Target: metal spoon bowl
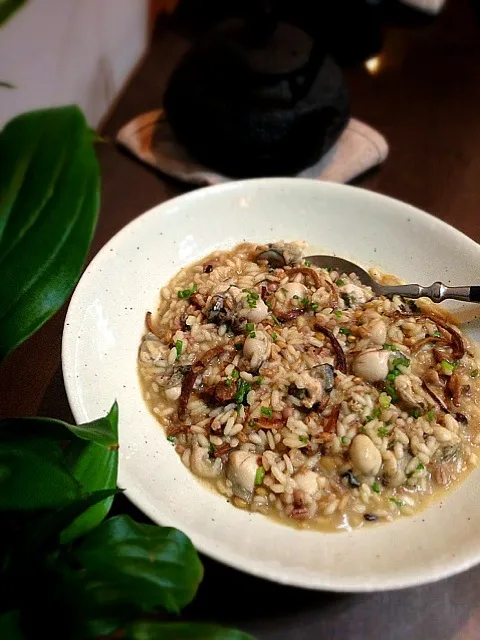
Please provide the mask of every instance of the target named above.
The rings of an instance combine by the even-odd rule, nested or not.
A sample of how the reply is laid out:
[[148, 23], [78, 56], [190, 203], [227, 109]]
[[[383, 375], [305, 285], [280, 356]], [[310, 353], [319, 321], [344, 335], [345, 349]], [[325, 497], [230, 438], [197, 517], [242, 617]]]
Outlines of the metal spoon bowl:
[[436, 282], [427, 287], [416, 284], [411, 284], [391, 286], [382, 285], [375, 281], [364, 269], [353, 263], [345, 259], [332, 256], [320, 255], [312, 255], [305, 259], [317, 267], [334, 269], [342, 273], [349, 274], [353, 272], [357, 275], [362, 284], [371, 287], [376, 294], [388, 297], [392, 297], [398, 295], [406, 298], [415, 299], [426, 297], [437, 303], [439, 303], [447, 299], [452, 299], [467, 302], [480, 302], [480, 286], [447, 287], [442, 282]]

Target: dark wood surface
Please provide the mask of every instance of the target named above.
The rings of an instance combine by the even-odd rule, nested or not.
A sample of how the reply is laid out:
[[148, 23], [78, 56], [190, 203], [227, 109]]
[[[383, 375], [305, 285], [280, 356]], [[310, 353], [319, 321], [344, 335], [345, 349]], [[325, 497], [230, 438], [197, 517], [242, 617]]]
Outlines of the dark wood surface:
[[[359, 185], [403, 200], [431, 212], [480, 242], [480, 28], [473, 0], [449, 0], [446, 10], [435, 21], [427, 21], [421, 28], [407, 23], [388, 27], [378, 75], [369, 75], [364, 68], [347, 71], [352, 96], [353, 114], [381, 131], [389, 140], [390, 154], [384, 165], [355, 181]], [[359, 595], [344, 595], [304, 591], [272, 584], [237, 572], [205, 558], [206, 577], [195, 603], [186, 613], [191, 617], [237, 626], [265, 640], [300, 640], [319, 637], [328, 640], [480, 640], [480, 567], [430, 586], [396, 592]], [[60, 355], [63, 311], [10, 357], [0, 372], [0, 414], [13, 416], [38, 414], [69, 419], [70, 415], [61, 376]], [[125, 224], [149, 208], [185, 190], [183, 186], [144, 167], [109, 143], [98, 148], [102, 171], [102, 208], [91, 256]], [[120, 126], [137, 114], [159, 106], [168, 75], [190, 42], [177, 31], [159, 26], [149, 54], [118, 103], [104, 129], [104, 134], [113, 137]], [[395, 238], [389, 238], [394, 251], [404, 251], [405, 247], [395, 247]], [[119, 291], [119, 295], [128, 297], [128, 291]]]

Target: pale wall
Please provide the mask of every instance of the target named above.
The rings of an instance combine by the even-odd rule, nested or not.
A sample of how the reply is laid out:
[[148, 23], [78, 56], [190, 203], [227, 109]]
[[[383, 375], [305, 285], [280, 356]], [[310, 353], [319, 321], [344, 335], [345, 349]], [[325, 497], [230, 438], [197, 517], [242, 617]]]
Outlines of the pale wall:
[[75, 103], [82, 107], [92, 126], [96, 126], [115, 99], [135, 65], [141, 57], [147, 45], [148, 0], [32, 0], [11, 18], [0, 30], [0, 80], [15, 84], [15, 89], [0, 88], [0, 127], [13, 116], [21, 112], [36, 108]]

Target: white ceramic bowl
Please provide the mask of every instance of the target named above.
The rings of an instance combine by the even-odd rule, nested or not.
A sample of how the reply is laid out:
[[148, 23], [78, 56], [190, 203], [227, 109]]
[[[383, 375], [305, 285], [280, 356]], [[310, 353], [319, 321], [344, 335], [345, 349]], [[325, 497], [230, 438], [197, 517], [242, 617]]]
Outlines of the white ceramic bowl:
[[[439, 278], [447, 284], [480, 283], [480, 247], [452, 227], [408, 205], [374, 193], [347, 186], [297, 179], [267, 179], [238, 182], [198, 190], [157, 206], [127, 225], [103, 248], [88, 267], [73, 295], [64, 329], [63, 346], [63, 369], [68, 396], [76, 420], [81, 423], [103, 415], [117, 398], [120, 409], [120, 460], [119, 483], [133, 502], [157, 523], [178, 527], [189, 535], [199, 550], [231, 566], [271, 580], [304, 587], [342, 591], [364, 591], [399, 588], [440, 579], [480, 562], [480, 475], [478, 471], [443, 500], [416, 516], [348, 533], [325, 533], [297, 530], [235, 508], [199, 483], [184, 467], [142, 399], [136, 364], [137, 352], [144, 326], [145, 311], [156, 309], [159, 290], [179, 269], [217, 249], [231, 247], [242, 241], [307, 240], [312, 251], [331, 252], [368, 267], [376, 265], [411, 282], [430, 284]], [[455, 304], [454, 309], [472, 320], [478, 307]], [[474, 338], [480, 337], [479, 325], [473, 320], [464, 329]]]

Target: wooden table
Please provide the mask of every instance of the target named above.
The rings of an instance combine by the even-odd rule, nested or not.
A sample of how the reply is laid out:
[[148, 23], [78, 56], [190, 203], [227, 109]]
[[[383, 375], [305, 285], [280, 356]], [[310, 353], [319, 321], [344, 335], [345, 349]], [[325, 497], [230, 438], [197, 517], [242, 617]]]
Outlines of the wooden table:
[[[407, 26], [389, 28], [378, 74], [370, 76], [364, 68], [348, 72], [354, 115], [379, 129], [389, 139], [390, 155], [384, 166], [357, 180], [358, 185], [410, 202], [455, 226], [474, 239], [480, 242], [480, 28], [473, 0], [450, 0], [444, 14], [420, 29]], [[476, 640], [480, 638], [480, 568], [429, 586], [397, 592], [359, 595], [342, 595], [313, 592], [279, 586], [244, 575], [205, 558], [206, 577], [195, 603], [187, 612], [191, 617], [235, 625], [265, 640], [300, 640], [319, 637], [328, 640]], [[64, 312], [60, 313], [6, 361], [0, 373], [0, 412], [2, 416], [38, 414], [69, 419], [70, 414], [61, 377], [60, 358], [61, 335]], [[181, 192], [186, 188], [142, 166], [109, 144], [98, 147], [103, 176], [101, 214], [91, 256], [120, 228], [147, 209]], [[141, 112], [158, 107], [169, 72], [189, 44], [184, 36], [159, 26], [149, 54], [118, 103], [103, 131], [111, 137], [125, 121]], [[392, 251], [405, 251], [391, 237], [384, 240], [392, 244]], [[239, 606], [233, 601], [232, 592], [241, 593]], [[128, 291], [119, 291], [119, 295], [128, 297]]]

